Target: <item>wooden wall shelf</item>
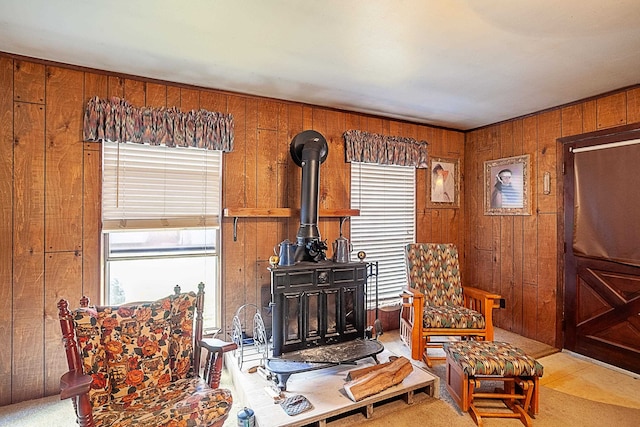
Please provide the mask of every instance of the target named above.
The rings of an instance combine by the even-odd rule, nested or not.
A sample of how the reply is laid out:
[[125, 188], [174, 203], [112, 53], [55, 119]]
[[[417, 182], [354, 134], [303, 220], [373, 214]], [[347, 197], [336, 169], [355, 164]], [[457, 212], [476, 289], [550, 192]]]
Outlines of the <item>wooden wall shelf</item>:
[[[254, 218], [261, 217], [284, 218], [289, 218], [299, 215], [300, 210], [297, 208], [225, 208], [222, 214], [226, 217], [233, 217], [233, 238], [235, 242], [237, 239], [237, 224], [238, 218]], [[360, 215], [360, 210], [356, 209], [319, 209], [319, 217], [331, 217], [340, 218], [342, 222], [349, 217]]]
[[[300, 210], [297, 208], [225, 208], [223, 212], [225, 217], [232, 217], [236, 218], [245, 217], [291, 217], [299, 215]], [[359, 216], [361, 212], [357, 209], [319, 209], [319, 217], [344, 217]]]

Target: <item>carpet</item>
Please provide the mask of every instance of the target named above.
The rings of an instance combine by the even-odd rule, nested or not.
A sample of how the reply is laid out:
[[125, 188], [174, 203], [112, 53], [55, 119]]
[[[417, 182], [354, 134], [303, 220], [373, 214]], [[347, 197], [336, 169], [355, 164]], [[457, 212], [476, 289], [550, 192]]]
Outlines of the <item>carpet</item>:
[[[598, 427], [602, 426], [631, 427], [637, 426], [640, 418], [640, 410], [595, 402], [559, 392], [546, 387], [541, 387], [540, 392], [541, 403], [540, 412], [533, 421], [534, 427]], [[407, 405], [401, 400], [389, 403], [376, 408], [371, 418], [367, 419], [361, 414], [354, 414], [347, 417], [327, 424], [332, 427], [362, 426], [373, 427], [406, 427], [418, 425], [427, 425], [431, 427], [475, 427], [476, 425], [467, 413], [462, 413], [443, 400], [438, 400], [423, 394], [417, 396], [413, 405]], [[522, 426], [519, 420], [483, 418], [483, 427], [513, 427]]]
[[34, 427], [38, 426], [57, 427], [71, 427], [76, 425], [73, 406], [70, 400], [61, 401], [59, 396], [55, 395], [39, 399], [22, 402], [2, 407], [0, 407], [0, 426], [5, 427]]

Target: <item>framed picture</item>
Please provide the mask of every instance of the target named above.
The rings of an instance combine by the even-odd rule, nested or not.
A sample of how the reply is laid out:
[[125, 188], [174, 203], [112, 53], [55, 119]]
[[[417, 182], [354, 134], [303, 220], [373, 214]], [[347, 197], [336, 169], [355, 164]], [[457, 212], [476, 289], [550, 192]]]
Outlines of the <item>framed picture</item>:
[[460, 194], [460, 182], [459, 159], [431, 158], [429, 163], [428, 186], [429, 190], [428, 201], [429, 206], [437, 208], [455, 208], [459, 207]]
[[531, 196], [529, 179], [530, 169], [530, 155], [518, 156], [487, 161], [484, 162], [484, 178], [485, 184], [484, 205], [485, 215], [531, 215]]

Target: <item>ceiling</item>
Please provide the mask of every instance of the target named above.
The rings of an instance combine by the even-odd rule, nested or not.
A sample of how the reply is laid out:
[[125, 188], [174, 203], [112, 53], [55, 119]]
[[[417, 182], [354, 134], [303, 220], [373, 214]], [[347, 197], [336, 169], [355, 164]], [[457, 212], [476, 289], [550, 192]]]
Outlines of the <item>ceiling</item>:
[[640, 83], [640, 0], [331, 0], [317, 1], [305, 0], [0, 0], [0, 51], [115, 72], [366, 113], [463, 130], [475, 128]]

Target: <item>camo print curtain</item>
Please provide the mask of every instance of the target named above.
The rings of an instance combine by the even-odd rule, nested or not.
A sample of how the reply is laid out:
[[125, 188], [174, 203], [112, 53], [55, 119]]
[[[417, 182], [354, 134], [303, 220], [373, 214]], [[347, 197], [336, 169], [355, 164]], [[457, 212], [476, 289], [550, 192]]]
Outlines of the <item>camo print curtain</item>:
[[346, 152], [346, 162], [358, 162], [408, 166], [413, 166], [417, 168], [427, 168], [427, 142], [423, 141], [417, 141], [411, 138], [392, 136], [388, 136], [355, 130], [349, 130], [344, 133]]
[[234, 126], [232, 115], [208, 111], [203, 109], [183, 112], [176, 108], [170, 108], [134, 107], [125, 100], [115, 97], [106, 100], [95, 97], [88, 101], [84, 116], [83, 136], [85, 141], [109, 140], [116, 142], [129, 142], [153, 145], [164, 145], [168, 147], [192, 147], [229, 152], [233, 150]]

